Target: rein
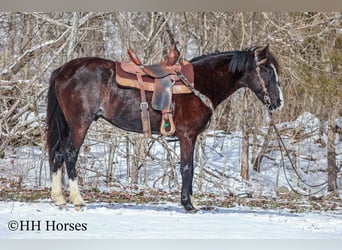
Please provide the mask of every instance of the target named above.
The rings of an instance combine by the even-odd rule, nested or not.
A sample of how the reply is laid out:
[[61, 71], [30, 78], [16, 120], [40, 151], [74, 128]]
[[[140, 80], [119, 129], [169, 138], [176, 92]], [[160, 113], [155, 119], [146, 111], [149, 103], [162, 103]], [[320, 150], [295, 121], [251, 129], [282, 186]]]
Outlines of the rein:
[[[268, 114], [270, 118], [272, 127], [273, 127], [275, 132], [277, 136], [277, 139], [281, 154], [282, 158], [282, 163], [285, 176], [287, 182], [293, 192], [299, 195], [304, 196], [310, 196], [318, 193], [325, 189], [327, 184], [327, 181], [323, 183], [315, 185], [310, 184], [301, 177], [297, 169], [298, 169], [290, 156], [288, 149], [287, 149], [283, 140], [281, 137], [280, 133], [276, 126], [273, 118], [273, 114], [271, 108], [271, 102], [269, 94], [264, 81], [260, 73], [260, 65], [265, 63], [268, 59], [266, 58], [260, 61], [259, 62], [256, 54], [255, 56], [256, 68], [256, 72], [259, 79], [259, 81], [264, 93], [264, 98], [265, 104], [268, 110]], [[300, 181], [306, 186], [311, 188], [315, 188], [322, 187], [321, 189], [313, 193], [305, 194], [300, 192], [296, 190], [290, 182], [287, 176], [284, 161], [284, 157], [282, 149], [282, 147], [285, 152], [289, 161], [290, 161], [291, 167]]]
[[[327, 181], [320, 184], [314, 185], [310, 184], [305, 180], [300, 175], [297, 169], [298, 169], [290, 156], [288, 149], [287, 149], [283, 140], [281, 137], [280, 133], [276, 126], [273, 118], [273, 114], [271, 110], [268, 111], [268, 112], [271, 122], [271, 124], [277, 136], [277, 139], [281, 154], [282, 158], [282, 164], [286, 180], [292, 191], [297, 194], [303, 196], [310, 196], [318, 193], [325, 189], [327, 184]], [[293, 170], [298, 178], [302, 183], [308, 187], [313, 188], [317, 188], [322, 187], [321, 189], [313, 193], [305, 194], [300, 192], [296, 190], [290, 182], [287, 176], [284, 161], [284, 157], [282, 149], [283, 148], [291, 165], [292, 170]]]
[[210, 109], [213, 114], [214, 112], [214, 107], [211, 100], [206, 96], [198, 91], [198, 90], [194, 88], [190, 82], [181, 72], [177, 72], [177, 75], [182, 81], [194, 94], [196, 96], [201, 100], [203, 104], [204, 104]]

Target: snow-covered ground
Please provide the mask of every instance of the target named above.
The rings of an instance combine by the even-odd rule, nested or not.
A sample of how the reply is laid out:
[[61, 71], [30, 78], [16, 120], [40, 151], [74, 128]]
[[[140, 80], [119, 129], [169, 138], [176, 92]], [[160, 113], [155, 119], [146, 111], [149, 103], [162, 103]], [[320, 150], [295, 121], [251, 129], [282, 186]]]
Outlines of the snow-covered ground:
[[218, 208], [212, 211], [202, 211], [196, 214], [185, 214], [182, 207], [176, 204], [170, 203], [159, 205], [103, 204], [97, 203], [88, 205], [83, 212], [75, 211], [71, 206], [64, 210], [60, 210], [48, 202], [31, 203], [9, 202], [0, 202], [0, 238], [16, 238], [20, 239], [27, 238], [56, 238], [60, 239], [79, 238], [124, 239], [233, 239], [308, 239], [342, 238], [342, 212], [316, 212], [295, 214], [284, 211], [265, 210], [240, 207], [225, 209]]
[[[340, 194], [334, 211], [309, 211], [298, 213], [285, 209], [263, 209], [236, 205], [231, 208], [220, 208], [218, 204], [208, 211], [203, 210], [196, 214], [186, 214], [179, 204], [159, 201], [155, 203], [134, 204], [89, 202], [84, 211], [75, 211], [69, 204], [66, 210], [60, 210], [52, 204], [50, 200], [43, 200], [36, 202], [0, 201], [0, 239], [15, 238], [95, 238], [118, 239], [130, 238], [209, 239], [252, 238], [259, 239], [282, 238], [342, 238], [342, 195]], [[290, 190], [289, 183], [299, 191], [304, 193], [320, 191], [320, 187], [312, 190], [301, 182], [291, 169], [288, 158], [283, 160], [276, 139], [272, 138], [267, 156], [263, 160], [260, 173], [250, 170], [250, 181], [243, 181], [240, 176], [241, 135], [239, 131], [229, 134], [218, 131], [209, 131], [204, 142], [197, 145], [194, 190], [195, 194], [213, 194], [221, 198], [231, 194], [238, 196], [267, 197], [272, 198], [276, 196], [278, 187], [286, 187]], [[294, 121], [277, 125], [302, 178], [314, 185], [324, 182], [326, 178], [326, 124], [323, 135], [319, 135], [319, 120], [310, 113], [306, 113]], [[108, 145], [94, 140], [90, 134], [85, 143], [89, 145], [88, 150], [81, 151], [79, 160], [80, 174], [84, 175], [85, 187], [95, 187], [101, 191], [126, 189], [130, 186], [126, 168], [125, 148], [116, 151], [114, 156]], [[0, 160], [0, 187], [16, 184], [19, 180], [24, 187], [50, 187], [46, 152], [37, 147], [21, 147], [7, 154], [5, 158]], [[175, 152], [180, 151], [177, 142], [171, 142], [167, 156], [160, 143], [156, 142], [150, 150], [150, 165], [141, 170], [138, 189], [153, 188], [158, 190], [171, 191], [179, 190], [180, 176], [178, 172], [179, 156]], [[112, 187], [105, 186], [105, 176], [96, 174], [107, 171], [108, 162], [116, 162], [112, 172], [117, 184]], [[337, 165], [342, 164], [342, 142], [337, 135], [336, 140]], [[173, 173], [165, 166], [160, 164], [166, 161], [173, 162], [176, 167], [173, 179], [164, 173]], [[258, 146], [250, 151], [259, 151], [264, 138], [260, 136], [253, 142], [251, 137], [249, 142]], [[342, 179], [339, 173], [338, 180], [339, 192], [341, 193]], [[327, 194], [326, 188], [316, 195], [321, 197]], [[82, 166], [86, 166], [88, 170], [82, 170]], [[342, 122], [341, 117], [337, 122]]]

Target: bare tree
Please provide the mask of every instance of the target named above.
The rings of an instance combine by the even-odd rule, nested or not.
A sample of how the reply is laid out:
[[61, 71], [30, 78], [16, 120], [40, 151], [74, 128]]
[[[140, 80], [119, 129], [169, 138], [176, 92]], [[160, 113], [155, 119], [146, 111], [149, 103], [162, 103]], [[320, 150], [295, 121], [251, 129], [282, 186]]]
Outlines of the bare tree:
[[[342, 37], [340, 29], [342, 21], [341, 13], [321, 13], [311, 12], [299, 13], [239, 12], [186, 12], [182, 13], [148, 12], [93, 13], [95, 12], [45, 13], [31, 12], [33, 13], [0, 13], [0, 32], [2, 36], [0, 47], [1, 56], [0, 69], [0, 156], [5, 157], [7, 151], [23, 145], [36, 145], [44, 150], [46, 94], [51, 71], [71, 59], [84, 56], [101, 56], [116, 60], [127, 59], [126, 49], [131, 46], [146, 63], [158, 62], [165, 56], [172, 41], [179, 40], [182, 47], [182, 58], [189, 59], [195, 56], [220, 51], [243, 49], [253, 46], [270, 44], [272, 50], [280, 62], [282, 86], [285, 94], [285, 108], [279, 115], [279, 122], [293, 120], [305, 111], [312, 113], [322, 121], [322, 128], [325, 121], [329, 121], [327, 148], [330, 185], [329, 190], [336, 189], [336, 171], [338, 175], [334, 134], [335, 121], [342, 107], [341, 83]], [[250, 105], [257, 102], [253, 94], [244, 99], [244, 91], [239, 91], [217, 108], [210, 129], [221, 129], [227, 133], [243, 129], [244, 140], [243, 149], [244, 155], [242, 173], [247, 180], [250, 163], [255, 163], [254, 168], [260, 171], [260, 165], [271, 150], [268, 146], [272, 134], [270, 129], [265, 133], [261, 132], [264, 126], [268, 127], [262, 105]], [[132, 183], [138, 182], [141, 173], [146, 181], [150, 165], [159, 165], [165, 159], [173, 166], [177, 166], [177, 151], [161, 143], [167, 152], [165, 157], [156, 158], [149, 144], [143, 144], [138, 134], [127, 134], [103, 122], [91, 127], [87, 138], [88, 146], [94, 143], [112, 144], [105, 177], [107, 183], [114, 179], [116, 169], [115, 154], [124, 155]], [[209, 174], [216, 175], [212, 170], [205, 171], [208, 164], [202, 151], [198, 149], [201, 174], [197, 178], [206, 178]], [[92, 160], [91, 166], [93, 175], [100, 176], [100, 168], [91, 157], [92, 152], [83, 148], [80, 152], [89, 152], [79, 156], [85, 160]], [[175, 172], [165, 167], [160, 175], [161, 182], [165, 183], [168, 175]], [[252, 158], [249, 157], [251, 138], [262, 138], [263, 145], [256, 145], [258, 140], [253, 139]], [[126, 142], [125, 152], [112, 148]], [[321, 129], [321, 142], [325, 137], [326, 131]], [[120, 140], [112, 139], [120, 134]], [[81, 163], [81, 168], [87, 165]]]

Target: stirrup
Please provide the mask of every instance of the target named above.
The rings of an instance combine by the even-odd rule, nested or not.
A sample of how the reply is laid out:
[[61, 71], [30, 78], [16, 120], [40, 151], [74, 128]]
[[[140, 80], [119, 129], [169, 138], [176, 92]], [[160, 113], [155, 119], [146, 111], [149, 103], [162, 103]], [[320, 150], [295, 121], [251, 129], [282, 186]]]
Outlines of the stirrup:
[[[171, 114], [166, 114], [168, 122], [165, 121], [167, 120], [163, 118], [162, 121], [160, 130], [162, 135], [169, 136], [173, 135], [175, 132], [176, 131], [173, 119], [173, 115]], [[168, 131], [166, 131], [166, 127], [167, 128], [170, 127], [170, 130]]]
[[[175, 125], [173, 119], [173, 104], [171, 103], [169, 108], [165, 110], [162, 111], [162, 120], [160, 130], [161, 134], [166, 136], [170, 136], [174, 134], [176, 130], [175, 127]], [[167, 132], [166, 128], [169, 128]]]

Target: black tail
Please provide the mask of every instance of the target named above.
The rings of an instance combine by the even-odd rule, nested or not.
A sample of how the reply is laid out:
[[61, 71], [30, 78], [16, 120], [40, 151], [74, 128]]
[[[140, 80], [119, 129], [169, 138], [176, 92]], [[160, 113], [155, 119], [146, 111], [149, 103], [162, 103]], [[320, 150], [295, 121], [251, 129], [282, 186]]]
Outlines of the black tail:
[[47, 126], [47, 144], [49, 156], [50, 169], [52, 173], [54, 162], [55, 154], [62, 149], [63, 145], [67, 138], [69, 133], [69, 128], [57, 99], [56, 95], [55, 86], [55, 80], [59, 73], [60, 69], [56, 69], [51, 75], [50, 80], [50, 84], [48, 92], [47, 109], [47, 114], [46, 118]]

